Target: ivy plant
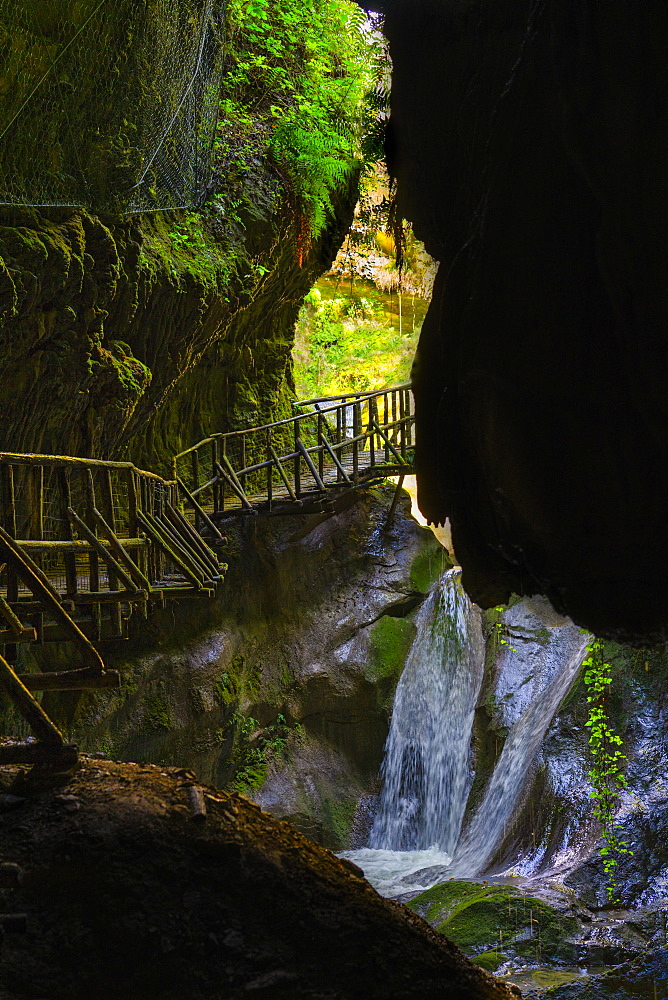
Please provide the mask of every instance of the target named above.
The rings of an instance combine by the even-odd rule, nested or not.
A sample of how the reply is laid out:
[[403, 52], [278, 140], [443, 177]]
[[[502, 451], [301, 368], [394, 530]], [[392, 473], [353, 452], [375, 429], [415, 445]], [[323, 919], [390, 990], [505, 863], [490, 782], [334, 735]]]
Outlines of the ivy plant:
[[587, 646], [587, 655], [583, 663], [589, 713], [586, 725], [589, 730], [589, 746], [593, 759], [593, 764], [588, 776], [592, 786], [591, 797], [594, 801], [594, 815], [600, 824], [604, 842], [600, 852], [608, 882], [607, 889], [609, 902], [615, 901], [618, 887], [614, 877], [619, 855], [633, 853], [618, 831], [622, 828], [615, 821], [615, 814], [621, 791], [628, 785], [623, 769], [627, 759], [621, 748], [622, 740], [611, 724], [608, 709], [609, 688], [612, 683], [612, 665], [604, 658], [604, 645], [599, 639], [595, 639]]

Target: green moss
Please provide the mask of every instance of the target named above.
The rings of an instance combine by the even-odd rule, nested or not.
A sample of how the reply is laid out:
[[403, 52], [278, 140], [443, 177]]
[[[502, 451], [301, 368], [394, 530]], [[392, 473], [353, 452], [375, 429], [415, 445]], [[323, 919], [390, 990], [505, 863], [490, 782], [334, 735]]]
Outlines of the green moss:
[[483, 955], [499, 946], [513, 949], [516, 954], [528, 958], [546, 958], [569, 960], [575, 959], [575, 948], [568, 940], [580, 928], [576, 919], [565, 917], [541, 901], [522, 894], [514, 887], [489, 885], [454, 880], [434, 887], [412, 900], [408, 905], [423, 916], [469, 956]]
[[415, 635], [416, 629], [412, 622], [405, 619], [382, 616], [372, 627], [370, 638], [371, 658], [365, 669], [365, 677], [372, 682], [385, 678], [397, 681], [400, 676], [409, 650]]
[[441, 548], [438, 552], [429, 550], [420, 552], [412, 564], [410, 571], [410, 578], [411, 584], [416, 591], [426, 594], [430, 591], [433, 585], [446, 569], [452, 566], [445, 549]]
[[350, 833], [357, 805], [356, 801], [349, 800], [323, 799], [323, 809], [325, 824], [331, 835], [336, 849], [341, 849], [349, 843]]
[[494, 972], [507, 960], [507, 956], [500, 951], [490, 950], [473, 958], [473, 963], [488, 971]]
[[165, 700], [160, 697], [156, 697], [147, 705], [147, 717], [151, 727], [156, 730], [172, 730], [174, 723], [173, 716], [170, 708]]

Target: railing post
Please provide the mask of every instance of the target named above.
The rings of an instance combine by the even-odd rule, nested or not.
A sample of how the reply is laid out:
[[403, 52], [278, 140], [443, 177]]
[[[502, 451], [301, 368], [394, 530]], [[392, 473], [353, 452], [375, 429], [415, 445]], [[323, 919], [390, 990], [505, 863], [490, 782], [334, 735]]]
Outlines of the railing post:
[[[387, 435], [388, 427], [388, 416], [389, 412], [388, 395], [386, 392], [383, 397], [384, 405], [384, 413], [382, 425]], [[385, 461], [389, 462], [390, 456], [389, 445], [385, 439], [384, 446]]]
[[[224, 478], [221, 482], [219, 478], [219, 511], [221, 514], [225, 512], [226, 494], [226, 484]], [[227, 438], [223, 436], [222, 443], [222, 454], [227, 457]]]
[[362, 433], [361, 405], [358, 398], [353, 404], [353, 479], [356, 484], [358, 477], [358, 468], [359, 450], [363, 443]]
[[199, 458], [197, 449], [194, 449], [191, 453], [191, 465], [193, 482], [192, 491], [194, 493], [196, 492], [199, 486]]
[[318, 468], [320, 479], [324, 481], [324, 446], [323, 442], [324, 438], [324, 416], [318, 411], [317, 423], [318, 431], [318, 444], [319, 448], [318, 453]]
[[[210, 479], [215, 479], [218, 472], [216, 472], [219, 459], [218, 450], [218, 441], [215, 437], [211, 443], [211, 447], [212, 469]], [[212, 488], [213, 498], [213, 509], [214, 515], [218, 514], [219, 508], [218, 484], [215, 481]], [[197, 513], [195, 510], [194, 519], [195, 527], [197, 527]]]
[[[72, 505], [68, 474], [66, 467], [62, 467], [58, 472], [60, 507], [60, 515], [63, 525], [64, 537], [69, 540], [73, 539], [72, 525], [69, 519], [68, 510]], [[74, 552], [65, 552], [64, 557], [66, 584], [66, 592], [68, 596], [73, 596], [77, 593], [78, 585], [76, 565], [76, 557]]]
[[401, 389], [399, 397], [400, 417], [400, 442], [402, 458], [406, 460], [406, 418], [405, 395], [405, 390]]
[[272, 437], [271, 428], [268, 428], [266, 435], [266, 456], [268, 464], [267, 467], [267, 490], [268, 508], [271, 512], [273, 497], [273, 458], [271, 453], [272, 445]]
[[370, 462], [370, 467], [375, 466], [375, 433], [373, 425], [376, 413], [376, 398], [371, 398], [368, 402], [368, 430], [370, 431], [369, 440]]
[[301, 484], [300, 467], [301, 457], [298, 446], [300, 435], [300, 419], [298, 416], [294, 421], [294, 450], [295, 454], [294, 461], [294, 469], [295, 495], [298, 500], [301, 496]]

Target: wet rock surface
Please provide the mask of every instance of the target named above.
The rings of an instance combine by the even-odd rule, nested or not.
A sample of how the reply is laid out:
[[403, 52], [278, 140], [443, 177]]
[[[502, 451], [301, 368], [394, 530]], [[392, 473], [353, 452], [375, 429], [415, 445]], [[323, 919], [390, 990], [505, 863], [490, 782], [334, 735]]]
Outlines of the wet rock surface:
[[513, 995], [510, 989], [471, 964], [457, 949], [406, 908], [380, 898], [350, 865], [302, 837], [285, 823], [277, 822], [246, 799], [203, 788], [207, 817], [194, 823], [189, 796], [196, 776], [185, 769], [114, 763], [88, 757], [76, 773], [40, 785], [15, 768], [6, 768], [0, 778], [3, 793], [21, 792], [23, 806], [4, 815], [0, 830], [0, 857], [20, 866], [23, 876], [18, 887], [2, 890], [4, 911], [26, 915], [26, 932], [5, 937], [0, 968], [0, 995], [5, 1000], [81, 1000], [138, 997], [154, 1000], [233, 1000], [243, 997], [270, 997], [274, 1000], [443, 1000], [498, 1000]]
[[654, 1000], [665, 996], [668, 982], [668, 949], [663, 948], [643, 955], [601, 976], [593, 977], [585, 981], [577, 981], [536, 994], [528, 992], [525, 996], [543, 1000]]
[[[412, 616], [449, 559], [432, 534], [412, 520], [408, 496], [403, 496], [388, 530], [385, 523], [394, 488], [382, 485], [355, 495], [353, 505], [333, 518], [292, 517], [244, 520], [239, 528], [228, 525], [230, 567], [217, 601], [181, 604], [144, 625], [137, 640], [108, 648], [107, 663], [120, 669], [126, 685], [118, 695], [51, 697], [48, 710], [78, 737], [84, 750], [105, 750], [111, 757], [191, 766], [201, 779], [223, 788], [233, 781], [276, 816], [287, 818], [320, 843], [338, 850], [346, 846], [359, 797], [376, 791], [395, 687], [415, 632]], [[55, 651], [43, 646], [40, 655], [53, 656]]]

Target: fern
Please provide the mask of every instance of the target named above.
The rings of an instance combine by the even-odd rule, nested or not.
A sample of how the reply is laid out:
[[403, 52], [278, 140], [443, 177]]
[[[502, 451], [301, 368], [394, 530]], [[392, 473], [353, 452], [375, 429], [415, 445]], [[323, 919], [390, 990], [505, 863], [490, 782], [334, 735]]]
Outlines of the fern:
[[271, 126], [269, 150], [283, 178], [291, 185], [301, 215], [307, 219], [309, 239], [318, 236], [333, 213], [332, 193], [349, 179], [352, 172], [362, 164], [365, 135], [372, 131], [378, 117], [378, 98], [385, 84], [378, 85], [385, 58], [379, 33], [375, 32], [367, 15], [353, 0], [228, 0], [228, 37], [230, 56], [225, 88], [228, 99], [243, 94], [245, 107], [256, 115], [265, 114]]

